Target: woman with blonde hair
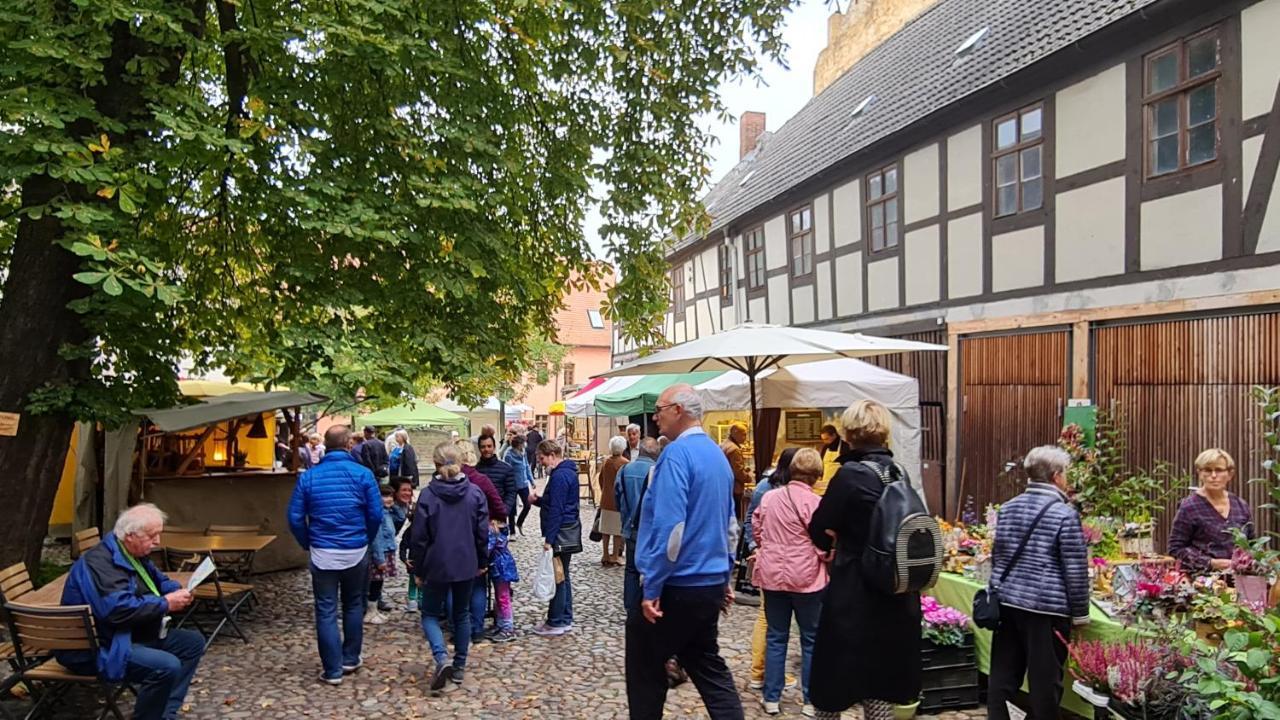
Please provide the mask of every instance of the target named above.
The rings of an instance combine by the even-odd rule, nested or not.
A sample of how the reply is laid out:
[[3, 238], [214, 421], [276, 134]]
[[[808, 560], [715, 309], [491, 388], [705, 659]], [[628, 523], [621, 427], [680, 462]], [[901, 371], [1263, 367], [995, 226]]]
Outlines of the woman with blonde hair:
[[1198, 573], [1230, 569], [1232, 554], [1235, 546], [1233, 530], [1240, 530], [1251, 540], [1255, 535], [1250, 508], [1246, 502], [1227, 490], [1235, 476], [1236, 465], [1231, 455], [1221, 448], [1211, 448], [1202, 452], [1195, 460], [1195, 468], [1200, 487], [1180, 504], [1171, 527], [1168, 546], [1169, 554], [1179, 561], [1184, 569]]
[[754, 566], [753, 583], [764, 591], [763, 609], [767, 622], [763, 703], [766, 714], [777, 714], [784, 685], [787, 649], [793, 616], [800, 631], [802, 656], [801, 677], [805, 715], [814, 715], [809, 696], [812, 649], [828, 575], [823, 556], [809, 540], [809, 523], [821, 500], [812, 487], [822, 474], [823, 460], [814, 449], [804, 448], [796, 452], [789, 465], [786, 482], [763, 496], [752, 517], [753, 539], [759, 547]]
[[611, 533], [622, 528], [615, 497], [615, 481], [621, 468], [629, 462], [627, 455], [628, 447], [627, 438], [620, 436], [614, 436], [609, 441], [610, 457], [602, 464], [599, 476], [600, 500], [599, 506], [600, 514], [599, 528], [602, 535], [602, 566], [622, 565], [623, 544], [621, 535]]
[[867, 544], [873, 512], [889, 481], [908, 481], [889, 449], [892, 417], [883, 405], [867, 399], [852, 404], [843, 414], [840, 422], [848, 448], [838, 459], [840, 465], [812, 517], [808, 532], [813, 543], [830, 558], [830, 582], [824, 597], [811, 663], [810, 697], [818, 718], [838, 719], [843, 711], [861, 702], [865, 720], [887, 720], [893, 717], [893, 705], [916, 703], [921, 692], [921, 613], [918, 593], [885, 594], [868, 585], [861, 575], [861, 557]]

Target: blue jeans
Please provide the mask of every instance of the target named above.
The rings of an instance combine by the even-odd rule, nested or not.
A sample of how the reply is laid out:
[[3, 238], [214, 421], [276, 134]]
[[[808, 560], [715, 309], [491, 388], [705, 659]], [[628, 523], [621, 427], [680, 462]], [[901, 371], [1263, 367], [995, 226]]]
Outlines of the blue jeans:
[[559, 553], [554, 556], [559, 559], [563, 567], [564, 581], [556, 585], [555, 593], [549, 604], [547, 619], [547, 625], [554, 627], [563, 627], [573, 625], [572, 591], [570, 573], [570, 560], [573, 555], [566, 553]]
[[472, 580], [470, 613], [471, 629], [471, 636], [477, 638], [484, 633], [484, 622], [487, 606], [488, 574]]
[[138, 720], [175, 720], [186, 696], [188, 688], [204, 651], [204, 640], [200, 633], [191, 630], [171, 629], [165, 639], [147, 643], [134, 643], [124, 676], [137, 690], [137, 698], [132, 717]]
[[[425, 583], [421, 592], [421, 623], [424, 634], [438, 667], [442, 667], [448, 662], [448, 652], [439, 622], [450, 614], [455, 650], [453, 667], [465, 668], [471, 637], [470, 601], [472, 594], [473, 579], [450, 583]], [[450, 610], [446, 609], [446, 602], [450, 603]]]
[[765, 682], [763, 694], [764, 701], [775, 702], [780, 700], [785, 681], [785, 669], [790, 627], [793, 613], [800, 630], [800, 641], [802, 653], [801, 685], [805, 704], [809, 702], [809, 686], [812, 652], [821, 610], [822, 592], [800, 593], [764, 590], [764, 609], [767, 623], [765, 661]]
[[641, 614], [640, 604], [642, 599], [642, 591], [639, 573], [635, 564], [635, 545], [634, 538], [627, 538], [625, 546], [625, 570], [623, 592], [623, 600], [628, 622]]
[[[334, 679], [342, 677], [342, 667], [359, 665], [363, 638], [363, 624], [369, 575], [368, 555], [351, 568], [340, 570], [322, 570], [310, 565], [315, 603], [315, 615], [317, 642], [325, 679]], [[340, 597], [342, 608], [342, 626], [339, 632], [337, 610]]]

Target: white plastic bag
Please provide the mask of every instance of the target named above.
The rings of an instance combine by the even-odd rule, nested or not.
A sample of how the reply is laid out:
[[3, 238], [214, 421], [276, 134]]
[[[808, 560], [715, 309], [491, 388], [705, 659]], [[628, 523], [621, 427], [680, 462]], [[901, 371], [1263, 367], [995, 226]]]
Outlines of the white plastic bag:
[[533, 585], [533, 596], [536, 601], [543, 602], [549, 601], [554, 597], [556, 586], [553, 553], [551, 549], [544, 549], [539, 562]]

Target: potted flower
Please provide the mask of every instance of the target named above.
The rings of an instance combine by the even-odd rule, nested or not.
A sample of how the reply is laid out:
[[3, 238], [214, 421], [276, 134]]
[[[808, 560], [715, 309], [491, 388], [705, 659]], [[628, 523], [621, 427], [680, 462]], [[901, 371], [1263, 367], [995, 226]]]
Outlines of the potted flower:
[[971, 638], [969, 631], [969, 617], [958, 610], [942, 605], [933, 596], [921, 595], [920, 599], [922, 614], [922, 635], [925, 641], [936, 647], [959, 647], [964, 645], [967, 637]]
[[[931, 596], [922, 595], [920, 599], [922, 615], [921, 625], [923, 642], [922, 653], [922, 698], [918, 710], [927, 711], [943, 709], [955, 709], [966, 706], [976, 707], [979, 703], [978, 669], [969, 617], [960, 611], [943, 605]], [[958, 697], [968, 702], [956, 703]]]
[[1159, 645], [1149, 640], [1131, 640], [1123, 642], [1083, 641], [1068, 644], [1070, 660], [1069, 669], [1074, 680], [1072, 690], [1095, 708], [1095, 718], [1110, 720], [1115, 716], [1126, 718], [1156, 718], [1173, 717], [1181, 704], [1177, 683], [1171, 680], [1172, 676], [1186, 667], [1187, 663], [1173, 648]]

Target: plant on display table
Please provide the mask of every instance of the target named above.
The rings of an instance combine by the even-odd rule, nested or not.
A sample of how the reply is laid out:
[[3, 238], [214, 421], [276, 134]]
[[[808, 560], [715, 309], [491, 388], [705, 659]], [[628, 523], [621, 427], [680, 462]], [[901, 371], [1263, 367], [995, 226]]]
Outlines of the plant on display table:
[[1169, 720], [1200, 717], [1187, 711], [1195, 702], [1189, 702], [1189, 690], [1178, 682], [1179, 675], [1191, 662], [1171, 644], [1148, 639], [1117, 642], [1087, 641], [1068, 643], [1070, 661], [1069, 670], [1075, 681], [1073, 688], [1076, 693], [1101, 710], [1099, 716], [1111, 717], [1112, 713], [1127, 718], [1150, 720]]
[[921, 595], [920, 600], [922, 615], [922, 637], [926, 641], [940, 647], [956, 647], [964, 644], [966, 636], [969, 632], [970, 618], [958, 610], [942, 605], [933, 596]]
[[1118, 412], [1098, 409], [1094, 446], [1088, 448], [1082, 429], [1076, 424], [1065, 426], [1057, 444], [1073, 457], [1067, 472], [1067, 480], [1084, 515], [1093, 518], [1113, 518], [1120, 522], [1115, 529], [1116, 537], [1130, 542], [1122, 542], [1134, 550], [1149, 550], [1152, 520], [1168, 495], [1167, 482], [1172, 475], [1168, 465], [1160, 463], [1150, 472], [1130, 469], [1126, 456], [1126, 441], [1123, 416]]

